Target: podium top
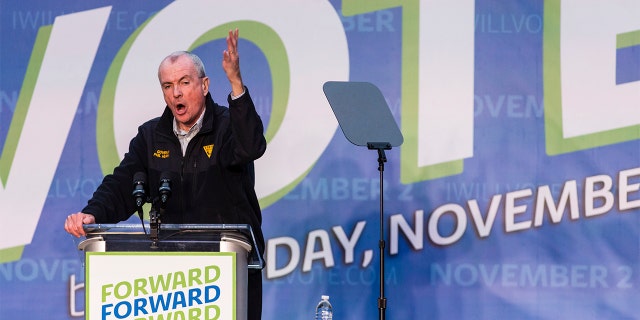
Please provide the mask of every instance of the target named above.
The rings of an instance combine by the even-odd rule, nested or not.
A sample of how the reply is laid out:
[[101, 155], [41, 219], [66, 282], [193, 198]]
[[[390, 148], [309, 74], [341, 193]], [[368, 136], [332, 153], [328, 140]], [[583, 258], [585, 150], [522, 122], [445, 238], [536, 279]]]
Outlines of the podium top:
[[[234, 234], [244, 237], [246, 245], [252, 246], [248, 256], [248, 267], [254, 269], [262, 269], [264, 266], [264, 261], [261, 255], [257, 251], [257, 245], [251, 226], [246, 224], [162, 224], [160, 227], [160, 237], [157, 242], [159, 244], [167, 243], [167, 248], [176, 248], [172, 243], [181, 243], [180, 248], [185, 248], [182, 244], [186, 244], [191, 242], [200, 244], [214, 240], [220, 241], [223, 235], [227, 237]], [[122, 223], [118, 224], [89, 224], [82, 226], [87, 234], [87, 239], [97, 238], [101, 237], [108, 242], [124, 242], [122, 241], [141, 243], [139, 242], [150, 243], [152, 241], [145, 232], [141, 224], [129, 224]], [[146, 230], [149, 230], [149, 225], [145, 224]], [[147, 246], [132, 246], [138, 248]], [[196, 246], [196, 248], [202, 248], [202, 246]]]

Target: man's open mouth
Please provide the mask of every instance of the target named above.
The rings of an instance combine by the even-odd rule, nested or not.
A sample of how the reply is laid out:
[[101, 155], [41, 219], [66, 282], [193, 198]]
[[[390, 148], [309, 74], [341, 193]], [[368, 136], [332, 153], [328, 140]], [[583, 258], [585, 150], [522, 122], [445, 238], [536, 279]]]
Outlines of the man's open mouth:
[[176, 110], [176, 112], [180, 113], [185, 112], [186, 108], [187, 107], [183, 104], [176, 104], [175, 108]]

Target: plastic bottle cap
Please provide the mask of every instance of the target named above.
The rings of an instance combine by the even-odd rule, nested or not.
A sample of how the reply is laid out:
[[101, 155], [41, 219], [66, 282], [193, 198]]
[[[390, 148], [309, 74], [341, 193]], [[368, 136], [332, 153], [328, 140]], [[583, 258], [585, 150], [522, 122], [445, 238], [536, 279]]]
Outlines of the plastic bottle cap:
[[329, 300], [329, 296], [327, 295], [323, 295], [321, 296], [322, 300]]

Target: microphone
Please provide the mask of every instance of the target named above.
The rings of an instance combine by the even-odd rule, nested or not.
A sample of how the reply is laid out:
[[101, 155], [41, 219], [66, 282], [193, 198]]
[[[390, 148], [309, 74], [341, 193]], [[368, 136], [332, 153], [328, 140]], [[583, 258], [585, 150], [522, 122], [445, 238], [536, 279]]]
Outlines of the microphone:
[[171, 183], [170, 174], [167, 172], [161, 172], [159, 192], [162, 204], [166, 204], [166, 203], [168, 199], [171, 195]]
[[145, 188], [147, 176], [144, 172], [135, 172], [133, 179], [133, 185], [134, 189], [132, 195], [135, 199], [137, 207], [141, 207], [146, 201], [146, 197]]

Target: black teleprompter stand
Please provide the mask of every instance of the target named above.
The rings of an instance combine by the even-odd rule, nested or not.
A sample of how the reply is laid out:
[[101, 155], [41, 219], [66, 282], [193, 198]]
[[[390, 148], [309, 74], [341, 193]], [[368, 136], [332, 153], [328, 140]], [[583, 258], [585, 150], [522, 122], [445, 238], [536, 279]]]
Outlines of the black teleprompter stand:
[[387, 303], [384, 293], [384, 251], [385, 247], [384, 234], [384, 204], [383, 181], [384, 164], [387, 160], [384, 150], [388, 150], [403, 143], [403, 137], [396, 123], [380, 90], [371, 83], [363, 82], [343, 82], [329, 81], [324, 84], [323, 89], [331, 107], [345, 136], [350, 142], [358, 146], [365, 146], [370, 150], [376, 150], [378, 154], [378, 167], [380, 183], [380, 238], [379, 242], [380, 268], [379, 278], [380, 284], [380, 295], [378, 299], [379, 319], [384, 320]]

